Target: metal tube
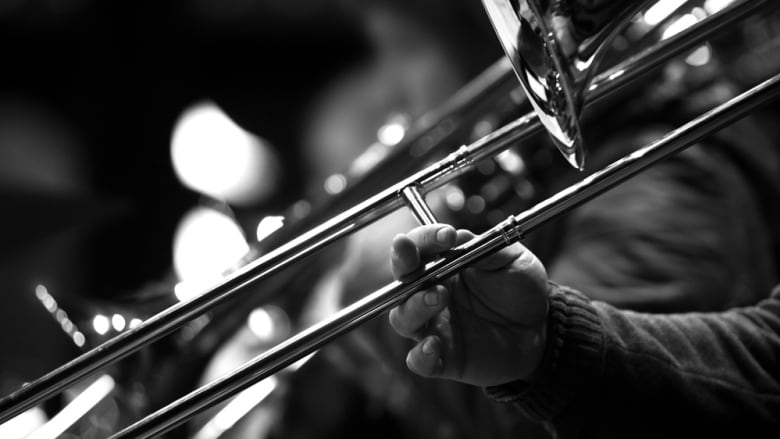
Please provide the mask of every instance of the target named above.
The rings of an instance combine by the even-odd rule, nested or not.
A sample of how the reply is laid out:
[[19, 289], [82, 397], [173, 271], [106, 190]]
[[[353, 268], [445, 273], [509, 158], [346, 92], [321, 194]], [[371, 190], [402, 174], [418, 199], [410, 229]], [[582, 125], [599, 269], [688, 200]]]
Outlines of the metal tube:
[[[542, 131], [542, 127], [533, 113], [529, 113], [470, 145], [463, 147], [443, 160], [392, 186], [259, 258], [199, 296], [166, 309], [136, 327], [118, 335], [0, 400], [0, 424], [51, 397], [98, 370], [123, 358], [179, 328], [187, 322], [238, 295], [244, 288], [294, 264], [324, 248], [330, 244], [366, 226], [403, 205], [397, 194], [404, 188], [417, 185], [424, 193], [446, 183], [473, 167], [476, 163]], [[724, 27], [740, 20], [767, 2], [758, 0], [745, 0], [734, 4], [672, 37], [626, 63], [597, 76], [590, 88], [588, 103], [595, 102], [616, 92], [652, 68], [696, 46]]]
[[421, 225], [438, 223], [437, 222], [436, 216], [427, 204], [423, 196], [420, 192], [417, 187], [407, 187], [402, 190], [400, 194], [408, 208], [416, 219]]
[[524, 235], [551, 219], [574, 208], [617, 185], [647, 168], [697, 142], [706, 136], [740, 119], [758, 107], [780, 96], [780, 73], [772, 78], [673, 131], [654, 143], [626, 156], [604, 169], [516, 216], [510, 216], [507, 220], [454, 250], [445, 257], [427, 265], [425, 271], [409, 283], [394, 282], [337, 313], [334, 317], [313, 326], [269, 350], [233, 372], [193, 392], [116, 434], [112, 438], [145, 438], [164, 433], [200, 412], [224, 401], [243, 389], [272, 375], [317, 350], [337, 337], [380, 315], [422, 287], [442, 281], [475, 261], [517, 241]]

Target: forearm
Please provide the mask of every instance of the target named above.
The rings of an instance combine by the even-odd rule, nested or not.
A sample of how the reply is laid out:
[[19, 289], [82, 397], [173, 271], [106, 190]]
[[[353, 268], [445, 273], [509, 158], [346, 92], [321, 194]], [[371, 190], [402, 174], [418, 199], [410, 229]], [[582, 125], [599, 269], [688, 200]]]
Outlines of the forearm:
[[667, 428], [678, 432], [683, 429], [763, 428], [780, 422], [780, 291], [757, 307], [718, 314], [698, 314], [655, 316], [619, 311], [605, 304], [588, 302], [581, 294], [556, 287], [551, 298], [548, 350], [537, 374], [530, 382], [489, 390], [492, 396], [500, 400], [514, 402], [535, 418], [553, 424], [564, 436], [570, 431], [601, 437], [635, 435], [634, 429], [661, 431]]
[[[780, 290], [774, 296], [755, 307], [714, 314], [650, 315], [619, 312], [603, 304], [594, 304], [601, 317], [605, 342], [603, 366], [597, 399], [607, 410], [591, 413], [588, 427], [598, 432], [617, 426], [643, 425], [660, 430], [675, 425], [685, 426], [684, 430], [700, 429], [710, 430], [765, 429], [780, 423]], [[610, 420], [604, 413], [620, 411], [619, 421]]]

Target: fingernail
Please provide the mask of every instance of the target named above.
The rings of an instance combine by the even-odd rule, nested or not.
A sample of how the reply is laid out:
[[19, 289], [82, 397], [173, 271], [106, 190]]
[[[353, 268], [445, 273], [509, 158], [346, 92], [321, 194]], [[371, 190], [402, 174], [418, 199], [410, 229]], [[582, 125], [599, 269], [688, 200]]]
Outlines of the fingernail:
[[438, 292], [434, 291], [430, 291], [426, 293], [425, 294], [423, 298], [425, 305], [433, 307], [433, 306], [437, 306], [439, 303], [439, 296]]
[[437, 241], [442, 244], [449, 244], [451, 241], [452, 229], [448, 227], [445, 227], [438, 230], [436, 236]]
[[422, 346], [422, 350], [423, 354], [428, 355], [434, 354], [433, 338], [429, 338], [424, 341], [424, 342]]

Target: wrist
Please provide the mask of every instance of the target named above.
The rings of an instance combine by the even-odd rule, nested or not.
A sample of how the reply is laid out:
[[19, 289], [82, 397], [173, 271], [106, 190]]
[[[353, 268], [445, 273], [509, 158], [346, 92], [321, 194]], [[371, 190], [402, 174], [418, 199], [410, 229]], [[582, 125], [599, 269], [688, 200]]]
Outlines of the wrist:
[[550, 309], [544, 331], [544, 351], [536, 368], [524, 379], [498, 386], [485, 388], [487, 395], [498, 402], [514, 402], [533, 417], [542, 420], [551, 420], [567, 408], [576, 397], [587, 392], [586, 387], [597, 385], [601, 370], [601, 361], [604, 345], [601, 326], [598, 315], [585, 296], [572, 290], [552, 284], [549, 299]]
[[537, 342], [535, 345], [535, 358], [532, 362], [527, 374], [520, 379], [523, 381], [529, 382], [534, 380], [534, 377], [538, 375], [543, 367], [544, 361], [549, 354], [550, 347], [548, 341], [550, 331], [552, 300], [557, 284], [547, 281], [544, 295], [547, 299], [544, 304], [543, 318], [541, 323], [537, 329]]

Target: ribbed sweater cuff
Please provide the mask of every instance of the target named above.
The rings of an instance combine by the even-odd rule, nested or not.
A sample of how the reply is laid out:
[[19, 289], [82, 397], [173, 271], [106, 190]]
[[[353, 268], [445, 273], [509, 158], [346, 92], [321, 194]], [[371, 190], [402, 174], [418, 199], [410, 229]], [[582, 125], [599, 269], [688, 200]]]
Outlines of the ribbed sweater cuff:
[[496, 401], [517, 404], [530, 416], [541, 421], [550, 421], [560, 416], [574, 400], [596, 386], [601, 374], [601, 365], [604, 348], [604, 342], [601, 323], [596, 310], [585, 296], [574, 290], [551, 283], [550, 306], [548, 320], [547, 347], [541, 363], [535, 375], [528, 381], [519, 381], [499, 386], [486, 388], [487, 395]]

